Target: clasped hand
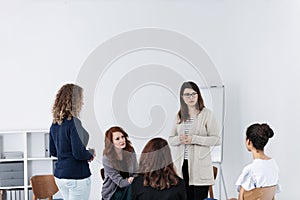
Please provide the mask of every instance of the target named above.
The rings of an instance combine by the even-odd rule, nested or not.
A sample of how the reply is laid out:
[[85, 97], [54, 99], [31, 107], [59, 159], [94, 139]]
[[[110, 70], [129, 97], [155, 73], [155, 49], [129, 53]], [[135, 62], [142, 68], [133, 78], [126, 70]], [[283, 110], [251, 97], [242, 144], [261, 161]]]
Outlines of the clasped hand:
[[127, 179], [128, 183], [130, 183], [131, 184], [134, 179], [134, 177], [130, 177], [128, 178]]
[[96, 156], [96, 153], [94, 149], [90, 148], [88, 148], [88, 150], [92, 155], [91, 159], [89, 160], [88, 161], [88, 162], [92, 162]]
[[179, 139], [181, 144], [191, 144], [192, 140], [192, 136], [190, 135], [185, 134], [181, 134], [180, 136], [179, 134]]

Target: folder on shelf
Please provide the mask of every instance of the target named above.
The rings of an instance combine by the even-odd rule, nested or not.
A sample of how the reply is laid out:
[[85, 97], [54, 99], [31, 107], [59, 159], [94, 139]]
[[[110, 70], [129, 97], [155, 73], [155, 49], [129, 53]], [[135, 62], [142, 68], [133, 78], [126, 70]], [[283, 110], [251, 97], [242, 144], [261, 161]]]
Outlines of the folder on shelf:
[[6, 196], [6, 190], [0, 190], [0, 200], [6, 200], [7, 199]]
[[45, 157], [50, 157], [49, 141], [49, 133], [45, 133], [44, 135], [44, 139], [45, 153]]
[[[2, 159], [3, 145], [3, 136], [0, 135], [0, 159]], [[1, 199], [0, 198], [0, 200], [1, 200]]]
[[24, 200], [25, 198], [24, 194], [24, 190], [8, 190], [6, 191], [6, 195], [5, 199], [0, 199], [3, 200]]
[[2, 157], [5, 159], [18, 159], [23, 158], [23, 152], [19, 151], [5, 151], [2, 153]]

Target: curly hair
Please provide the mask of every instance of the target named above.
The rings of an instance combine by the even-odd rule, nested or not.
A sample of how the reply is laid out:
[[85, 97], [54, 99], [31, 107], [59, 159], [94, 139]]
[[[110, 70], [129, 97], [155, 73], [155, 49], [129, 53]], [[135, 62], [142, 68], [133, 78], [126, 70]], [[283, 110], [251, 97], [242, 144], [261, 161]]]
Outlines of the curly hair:
[[[134, 149], [127, 133], [122, 128], [117, 126], [113, 126], [106, 131], [105, 136], [105, 147], [103, 151], [103, 155], [107, 156], [111, 163], [112, 167], [113, 167], [118, 170], [123, 172], [127, 171], [129, 166], [132, 165], [135, 154], [135, 150]], [[117, 158], [117, 154], [115, 150], [115, 147], [113, 143], [113, 133], [115, 132], [121, 132], [125, 138], [126, 143], [126, 147], [122, 150], [122, 154], [123, 160], [122, 158], [122, 163], [118, 162], [116, 158]]]
[[56, 95], [55, 101], [52, 109], [53, 117], [53, 123], [56, 124], [62, 124], [63, 121], [66, 117], [69, 121], [72, 117], [78, 117], [82, 106], [83, 93], [83, 89], [79, 86], [74, 84], [66, 84], [61, 87]]
[[139, 167], [139, 173], [144, 175], [144, 180], [143, 182], [144, 186], [149, 186], [156, 189], [161, 190], [170, 188], [173, 185], [177, 185], [179, 181], [173, 164], [172, 159], [170, 148], [166, 140], [159, 138], [153, 138], [146, 144], [143, 150], [140, 158]]

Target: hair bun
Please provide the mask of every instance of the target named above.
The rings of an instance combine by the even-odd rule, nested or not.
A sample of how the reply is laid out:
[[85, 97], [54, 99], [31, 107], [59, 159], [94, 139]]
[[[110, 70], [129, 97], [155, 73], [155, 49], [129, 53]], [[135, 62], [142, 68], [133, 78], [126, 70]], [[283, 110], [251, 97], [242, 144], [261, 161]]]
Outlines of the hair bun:
[[272, 138], [274, 136], [274, 132], [273, 131], [269, 126], [268, 124], [262, 124], [262, 127], [265, 133], [265, 134], [268, 138]]

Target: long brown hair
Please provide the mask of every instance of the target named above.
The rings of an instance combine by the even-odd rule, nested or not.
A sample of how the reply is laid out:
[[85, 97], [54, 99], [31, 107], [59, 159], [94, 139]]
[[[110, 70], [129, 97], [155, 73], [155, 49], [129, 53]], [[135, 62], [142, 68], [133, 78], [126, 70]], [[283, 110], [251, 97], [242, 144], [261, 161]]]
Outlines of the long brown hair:
[[161, 138], [153, 138], [146, 144], [143, 150], [140, 158], [139, 167], [139, 173], [144, 175], [144, 180], [143, 182], [144, 186], [149, 186], [161, 190], [169, 188], [173, 185], [177, 185], [179, 181], [173, 164], [172, 159], [170, 148], [167, 141]]
[[56, 124], [56, 123], [61, 124], [66, 117], [69, 121], [72, 117], [78, 117], [81, 110], [82, 104], [83, 94], [83, 90], [80, 86], [73, 84], [66, 84], [61, 87], [56, 95], [55, 101], [52, 109], [53, 117], [53, 123]]
[[[126, 168], [133, 163], [134, 155], [135, 157], [135, 152], [131, 142], [128, 135], [124, 130], [124, 129], [118, 126], [113, 126], [106, 131], [105, 136], [105, 147], [103, 151], [103, 155], [105, 155], [110, 160], [112, 167], [120, 171], [124, 171], [128, 170], [123, 168], [126, 167]], [[113, 143], [113, 133], [115, 132], [121, 132], [125, 138], [126, 143], [126, 147], [122, 150], [122, 161], [124, 161], [123, 164], [125, 161], [126, 166], [120, 166], [119, 162], [115, 162], [117, 161], [117, 154], [115, 150], [115, 147]]]
[[178, 122], [179, 124], [186, 120], [190, 118], [188, 111], [188, 107], [186, 103], [184, 102], [183, 95], [184, 90], [187, 88], [194, 90], [198, 95], [198, 100], [196, 104], [196, 109], [200, 111], [202, 111], [202, 110], [205, 106], [204, 107], [204, 103], [199, 87], [194, 82], [190, 81], [186, 82], [184, 82], [181, 87], [180, 92], [180, 109], [178, 112], [178, 116], [179, 122]]

